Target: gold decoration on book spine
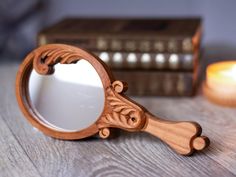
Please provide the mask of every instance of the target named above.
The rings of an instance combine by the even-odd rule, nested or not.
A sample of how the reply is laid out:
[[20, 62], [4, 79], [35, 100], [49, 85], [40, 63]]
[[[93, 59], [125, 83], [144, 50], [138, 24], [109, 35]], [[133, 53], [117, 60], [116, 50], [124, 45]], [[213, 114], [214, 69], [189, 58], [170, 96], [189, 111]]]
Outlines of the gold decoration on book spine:
[[136, 49], [136, 42], [134, 41], [126, 41], [125, 44], [125, 48], [124, 46], [125, 50], [130, 51], [135, 51]]
[[168, 41], [168, 51], [171, 52], [176, 52], [178, 50], [177, 45], [177, 41], [173, 40], [169, 40], [171, 41]]
[[141, 56], [140, 62], [141, 60], [141, 65], [142, 67], [147, 69], [151, 67], [152, 61], [151, 63], [152, 59], [151, 61], [151, 55], [148, 53], [143, 53]]
[[121, 67], [122, 66], [124, 57], [123, 58], [122, 53], [118, 52], [115, 52], [112, 57], [112, 63], [114, 67]]
[[126, 69], [130, 68], [137, 69], [135, 68], [142, 69], [163, 69], [180, 70], [178, 69], [192, 70], [194, 66], [193, 65], [196, 59], [194, 55], [192, 54], [181, 54], [171, 53], [173, 54], [160, 53], [154, 54], [156, 53], [150, 53], [130, 52], [132, 53], [124, 52], [108, 52], [104, 51], [98, 52], [93, 52], [93, 53], [101, 58], [109, 67], [114, 68], [119, 68]]
[[142, 40], [141, 42], [140, 40], [140, 46], [139, 50], [142, 52], [149, 52], [151, 48], [151, 46], [150, 41], [146, 40]]
[[107, 50], [108, 48], [108, 41], [106, 39], [102, 38], [98, 38], [97, 43], [97, 49], [100, 50]]
[[156, 67], [159, 68], [164, 68], [166, 64], [166, 59], [164, 54], [157, 54], [155, 58]]
[[110, 59], [110, 57], [108, 53], [106, 52], [102, 52], [99, 54], [99, 58], [100, 58], [106, 63], [108, 63]]
[[128, 67], [133, 68], [137, 66], [137, 57], [135, 53], [129, 53], [126, 59], [126, 60]]
[[111, 41], [111, 49], [114, 51], [120, 51], [122, 48], [122, 44], [120, 40], [117, 40], [115, 39]]
[[191, 52], [193, 47], [192, 46], [192, 39], [191, 38], [187, 38], [183, 40], [182, 44], [182, 48], [184, 52]]
[[155, 50], [159, 52], [163, 52], [165, 48], [164, 45], [164, 43], [160, 41], [156, 41], [155, 43], [154, 41], [154, 50]]
[[174, 69], [178, 69], [179, 65], [179, 56], [176, 54], [171, 54], [169, 58], [169, 68]]

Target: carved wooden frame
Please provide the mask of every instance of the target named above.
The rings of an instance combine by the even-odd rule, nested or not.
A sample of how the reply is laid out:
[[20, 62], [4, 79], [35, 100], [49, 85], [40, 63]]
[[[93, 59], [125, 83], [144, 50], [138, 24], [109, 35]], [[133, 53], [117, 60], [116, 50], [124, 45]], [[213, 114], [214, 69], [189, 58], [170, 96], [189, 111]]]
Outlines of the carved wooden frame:
[[[110, 128], [118, 128], [130, 131], [145, 131], [158, 137], [164, 141], [177, 152], [184, 155], [189, 155], [195, 150], [201, 150], [209, 145], [209, 140], [207, 137], [201, 136], [201, 126], [194, 122], [173, 122], [159, 119], [153, 116], [144, 108], [131, 100], [123, 94], [128, 88], [126, 83], [119, 81], [115, 81], [111, 72], [105, 63], [93, 54], [79, 48], [62, 44], [49, 44], [38, 48], [29, 53], [21, 65], [17, 74], [16, 83], [16, 95], [18, 103], [25, 116], [32, 125], [48, 135], [56, 138], [65, 139], [80, 139], [91, 136], [97, 133], [103, 138], [107, 138], [110, 134]], [[37, 115], [30, 104], [30, 100], [28, 95], [28, 82], [30, 74], [33, 68], [40, 74], [45, 75], [52, 74], [54, 70], [53, 66], [58, 63], [65, 64], [75, 63], [81, 59], [85, 59], [93, 66], [100, 77], [104, 88], [105, 98], [104, 108], [102, 113], [95, 123], [83, 130], [74, 132], [63, 132], [49, 127], [41, 122], [37, 117]]]

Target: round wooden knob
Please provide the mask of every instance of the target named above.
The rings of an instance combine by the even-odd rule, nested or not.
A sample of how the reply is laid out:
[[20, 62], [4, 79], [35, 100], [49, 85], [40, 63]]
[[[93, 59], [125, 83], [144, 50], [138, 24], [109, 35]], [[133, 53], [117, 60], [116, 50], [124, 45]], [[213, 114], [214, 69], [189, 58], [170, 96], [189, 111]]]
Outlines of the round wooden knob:
[[110, 132], [109, 128], [104, 128], [99, 131], [99, 136], [104, 139], [109, 137], [110, 136]]
[[210, 143], [210, 142], [209, 138], [204, 136], [199, 136], [201, 137], [197, 137], [194, 139], [193, 140], [192, 144], [194, 149], [197, 150], [202, 150], [207, 147]]
[[128, 84], [125, 82], [117, 80], [118, 81], [114, 81], [112, 84], [113, 87], [117, 93], [122, 93], [126, 91], [127, 91], [128, 88]]

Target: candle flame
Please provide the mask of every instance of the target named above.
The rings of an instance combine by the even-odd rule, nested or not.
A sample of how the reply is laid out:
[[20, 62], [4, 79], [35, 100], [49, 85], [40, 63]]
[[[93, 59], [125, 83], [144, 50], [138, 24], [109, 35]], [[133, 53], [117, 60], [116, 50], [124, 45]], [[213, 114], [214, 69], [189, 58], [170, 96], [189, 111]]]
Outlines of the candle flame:
[[221, 71], [221, 74], [227, 77], [229, 77], [236, 81], [236, 65], [233, 65], [232, 68], [231, 68], [227, 70]]

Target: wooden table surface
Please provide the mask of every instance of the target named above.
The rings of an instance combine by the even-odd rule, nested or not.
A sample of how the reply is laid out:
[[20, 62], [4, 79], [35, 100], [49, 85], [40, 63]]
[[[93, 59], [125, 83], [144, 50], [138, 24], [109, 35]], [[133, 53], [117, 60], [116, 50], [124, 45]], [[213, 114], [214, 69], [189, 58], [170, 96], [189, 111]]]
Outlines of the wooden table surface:
[[160, 98], [156, 97], [142, 98], [133, 98], [138, 102], [143, 105], [155, 114], [173, 120], [190, 120], [199, 122], [202, 126], [203, 130], [203, 134], [207, 135], [211, 140], [211, 144], [209, 148], [203, 152], [196, 153], [190, 157], [184, 157], [173, 152], [169, 147], [153, 136], [143, 133], [133, 133], [121, 132], [119, 136], [112, 139], [102, 140], [98, 138], [91, 138], [83, 140], [73, 141], [64, 141], [51, 138], [46, 136], [32, 127], [26, 120], [20, 111], [17, 104], [14, 91], [14, 85], [16, 72], [18, 65], [14, 65], [0, 64], [0, 176], [5, 177], [26, 176], [41, 177], [100, 176], [176, 176], [180, 177], [183, 176], [199, 177], [208, 176], [236, 176], [236, 109], [230, 108], [226, 108], [211, 104], [200, 94], [193, 98]]

